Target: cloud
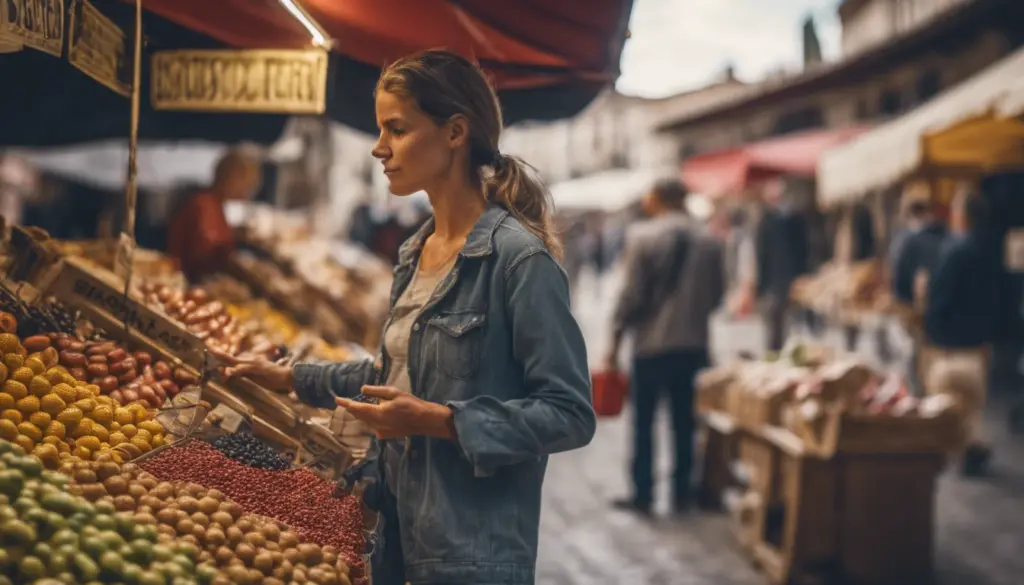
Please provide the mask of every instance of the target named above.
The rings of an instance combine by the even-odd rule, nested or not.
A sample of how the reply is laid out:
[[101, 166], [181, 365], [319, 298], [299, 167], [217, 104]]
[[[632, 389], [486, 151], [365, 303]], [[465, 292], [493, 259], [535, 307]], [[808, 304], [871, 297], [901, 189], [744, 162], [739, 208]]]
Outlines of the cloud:
[[732, 62], [740, 79], [756, 81], [775, 68], [798, 69], [802, 58], [802, 24], [805, 17], [812, 14], [827, 58], [836, 55], [839, 42], [839, 26], [836, 14], [837, 0], [635, 0], [630, 23], [631, 37], [624, 49], [621, 76], [616, 88], [625, 93], [650, 97], [657, 97], [700, 87], [714, 80]]

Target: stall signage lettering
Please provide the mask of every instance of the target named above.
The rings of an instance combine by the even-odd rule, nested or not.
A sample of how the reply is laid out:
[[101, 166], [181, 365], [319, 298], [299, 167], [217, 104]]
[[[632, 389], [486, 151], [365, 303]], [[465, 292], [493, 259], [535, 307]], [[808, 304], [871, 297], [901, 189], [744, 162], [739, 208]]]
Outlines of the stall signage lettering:
[[103, 85], [124, 96], [128, 96], [130, 92], [130, 83], [128, 79], [128, 65], [126, 35], [115, 23], [104, 15], [87, 0], [73, 0], [70, 24], [68, 58], [72, 65]]
[[326, 101], [327, 53], [321, 50], [183, 50], [156, 52], [152, 61], [151, 102], [155, 109], [173, 110], [315, 114], [324, 113]]
[[26, 46], [60, 57], [63, 49], [65, 4], [64, 0], [0, 0], [4, 5], [4, 9], [0, 11], [0, 36], [20, 38]]

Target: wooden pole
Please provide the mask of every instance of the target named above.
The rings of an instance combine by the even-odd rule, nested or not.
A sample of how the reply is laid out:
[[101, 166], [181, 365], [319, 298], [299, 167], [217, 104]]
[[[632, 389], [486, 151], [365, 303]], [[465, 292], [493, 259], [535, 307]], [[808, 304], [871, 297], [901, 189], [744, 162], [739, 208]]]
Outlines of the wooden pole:
[[125, 214], [124, 223], [118, 246], [118, 252], [114, 270], [126, 279], [126, 295], [130, 284], [132, 263], [135, 247], [134, 233], [136, 220], [137, 198], [137, 170], [138, 131], [140, 112], [142, 45], [142, 0], [135, 0], [136, 10], [134, 44], [134, 61], [131, 97], [131, 109], [129, 143], [129, 155], [125, 193]]

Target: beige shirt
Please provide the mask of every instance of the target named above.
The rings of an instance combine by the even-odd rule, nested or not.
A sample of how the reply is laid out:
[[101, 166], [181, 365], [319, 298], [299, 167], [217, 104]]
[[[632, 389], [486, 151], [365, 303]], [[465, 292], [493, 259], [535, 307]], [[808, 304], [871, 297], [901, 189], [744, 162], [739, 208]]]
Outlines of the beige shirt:
[[[412, 326], [437, 287], [448, 274], [454, 265], [456, 256], [438, 269], [428, 272], [417, 270], [413, 279], [397, 302], [392, 312], [391, 320], [384, 334], [384, 345], [391, 361], [389, 375], [385, 385], [394, 387], [405, 392], [412, 392], [408, 368], [408, 346]], [[372, 433], [370, 428], [350, 414], [343, 407], [337, 407], [332, 423], [332, 429], [341, 443], [350, 451], [355, 463], [362, 461], [367, 455]]]
[[390, 323], [384, 333], [384, 345], [391, 362], [386, 385], [394, 387], [406, 392], [411, 392], [408, 364], [408, 347], [412, 327], [439, 284], [449, 273], [455, 262], [455, 256], [443, 265], [428, 272], [418, 268], [411, 282], [393, 308]]

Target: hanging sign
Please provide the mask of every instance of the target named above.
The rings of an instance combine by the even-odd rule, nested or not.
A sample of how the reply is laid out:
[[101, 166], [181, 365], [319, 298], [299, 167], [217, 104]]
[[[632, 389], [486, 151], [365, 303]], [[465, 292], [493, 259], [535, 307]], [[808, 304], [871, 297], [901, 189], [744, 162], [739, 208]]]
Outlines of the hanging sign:
[[87, 0], [73, 0], [70, 15], [68, 42], [68, 59], [72, 65], [103, 85], [126, 97], [130, 94], [131, 83], [128, 79], [130, 60], [127, 56], [126, 35], [114, 22], [104, 15]]
[[325, 50], [182, 50], [157, 52], [153, 55], [151, 78], [151, 99], [154, 109], [171, 110], [303, 114], [319, 114], [325, 111], [328, 58]]
[[4, 7], [0, 12], [0, 38], [6, 39], [17, 38], [26, 46], [60, 57], [63, 51], [65, 7], [65, 0], [1, 0]]

